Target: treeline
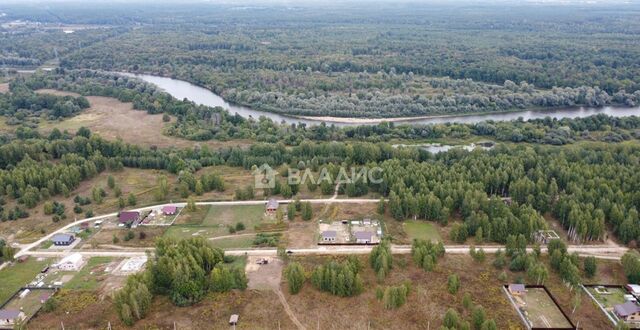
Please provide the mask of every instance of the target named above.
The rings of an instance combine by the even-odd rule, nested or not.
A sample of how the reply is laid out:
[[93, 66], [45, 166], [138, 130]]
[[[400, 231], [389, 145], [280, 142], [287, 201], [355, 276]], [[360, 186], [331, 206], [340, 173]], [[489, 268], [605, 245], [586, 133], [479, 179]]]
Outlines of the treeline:
[[144, 318], [151, 304], [154, 295], [167, 295], [176, 306], [190, 306], [200, 301], [209, 292], [224, 292], [234, 289], [246, 289], [247, 281], [243, 268], [230, 268], [225, 265], [225, 257], [223, 251], [212, 247], [203, 238], [195, 238], [177, 241], [171, 239], [161, 238], [156, 241], [156, 255], [148, 262], [146, 270], [142, 274], [134, 275], [128, 278], [126, 285], [114, 295], [114, 303], [119, 316], [124, 324], [131, 325], [136, 321]]

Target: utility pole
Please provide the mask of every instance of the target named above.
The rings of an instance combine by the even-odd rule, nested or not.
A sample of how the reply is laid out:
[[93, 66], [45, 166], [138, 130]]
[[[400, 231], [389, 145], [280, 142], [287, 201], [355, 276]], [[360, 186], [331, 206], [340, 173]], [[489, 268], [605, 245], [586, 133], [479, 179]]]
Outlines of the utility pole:
[[62, 330], [66, 330], [65, 329], [63, 322], [61, 320], [61, 326]]

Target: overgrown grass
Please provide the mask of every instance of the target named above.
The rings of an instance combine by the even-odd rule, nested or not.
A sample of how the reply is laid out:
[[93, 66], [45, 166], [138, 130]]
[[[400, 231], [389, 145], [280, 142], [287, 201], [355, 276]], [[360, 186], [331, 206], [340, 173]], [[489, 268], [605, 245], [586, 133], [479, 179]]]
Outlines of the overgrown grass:
[[404, 222], [404, 229], [410, 240], [417, 239], [422, 239], [436, 241], [441, 241], [442, 239], [439, 234], [435, 224], [425, 221], [408, 220]]
[[9, 265], [0, 271], [0, 302], [4, 302], [7, 300], [19, 289], [32, 281], [39, 272], [48, 264], [47, 260], [38, 261], [31, 257], [30, 259], [22, 263], [15, 262], [13, 265]]
[[114, 259], [111, 257], [92, 257], [82, 269], [64, 286], [66, 289], [77, 290], [95, 290], [99, 287], [100, 283], [100, 276], [104, 275], [104, 271], [94, 270], [99, 266], [110, 262]]

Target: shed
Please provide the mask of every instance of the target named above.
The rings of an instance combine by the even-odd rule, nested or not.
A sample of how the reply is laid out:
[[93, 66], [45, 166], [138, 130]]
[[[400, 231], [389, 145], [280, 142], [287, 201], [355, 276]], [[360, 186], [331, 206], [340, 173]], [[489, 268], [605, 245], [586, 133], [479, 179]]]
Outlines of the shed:
[[67, 246], [72, 244], [75, 240], [75, 239], [74, 235], [70, 234], [55, 234], [52, 238], [51, 240], [55, 246]]
[[524, 284], [509, 284], [508, 288], [509, 292], [513, 295], [521, 295], [527, 292]]
[[371, 243], [373, 234], [371, 232], [365, 231], [358, 231], [354, 233], [355, 238], [357, 243], [364, 244], [366, 244]]
[[139, 220], [141, 214], [137, 211], [121, 211], [119, 215], [119, 222], [125, 224], [130, 224], [135, 222]]
[[332, 230], [326, 230], [328, 231], [323, 231], [321, 235], [322, 236], [322, 240], [326, 242], [331, 242], [336, 241], [337, 237], [337, 232]]
[[162, 208], [162, 212], [166, 215], [175, 215], [177, 211], [177, 207], [173, 205], [167, 205]]
[[272, 198], [267, 201], [266, 208], [267, 213], [274, 213], [277, 211], [279, 204], [279, 202], [275, 199]]
[[627, 284], [626, 286], [625, 284], [625, 289], [631, 294], [637, 297], [638, 296], [640, 296], [640, 285], [634, 284]]
[[229, 320], [229, 324], [232, 325], [237, 325], [239, 319], [239, 315], [238, 314], [235, 314], [231, 315], [231, 316]]

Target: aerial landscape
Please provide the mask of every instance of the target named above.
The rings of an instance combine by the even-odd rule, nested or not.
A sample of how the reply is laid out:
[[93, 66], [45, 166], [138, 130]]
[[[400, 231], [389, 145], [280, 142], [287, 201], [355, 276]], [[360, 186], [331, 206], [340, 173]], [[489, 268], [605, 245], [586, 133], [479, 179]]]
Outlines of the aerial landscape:
[[96, 0], [7, 0], [0, 2], [0, 329], [438, 329], [442, 330], [543, 329], [640, 329], [640, 3], [632, 1], [400, 0], [289, 1], [283, 0]]

